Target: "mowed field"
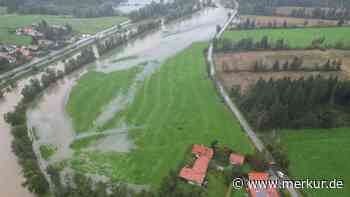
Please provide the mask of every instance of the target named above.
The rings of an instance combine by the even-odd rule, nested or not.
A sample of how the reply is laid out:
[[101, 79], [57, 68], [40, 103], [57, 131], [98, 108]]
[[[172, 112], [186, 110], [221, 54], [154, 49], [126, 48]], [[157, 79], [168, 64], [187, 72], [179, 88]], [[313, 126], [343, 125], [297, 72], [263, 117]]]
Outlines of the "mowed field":
[[281, 139], [283, 144], [287, 145], [288, 155], [291, 162], [290, 168], [291, 174], [293, 178], [302, 179], [333, 180], [334, 178], [344, 181], [344, 189], [315, 189], [303, 190], [311, 197], [328, 197], [332, 196], [341, 197], [346, 197], [350, 196], [350, 189], [349, 185], [350, 179], [350, 156], [350, 128], [341, 128], [337, 129], [316, 129], [292, 130], [284, 131]]
[[31, 24], [39, 22], [44, 19], [50, 24], [62, 25], [66, 24], [70, 24], [73, 28], [74, 34], [80, 34], [84, 33], [93, 34], [97, 32], [127, 20], [127, 18], [117, 16], [115, 17], [110, 17], [88, 18], [74, 18], [70, 16], [63, 16], [41, 15], [26, 15], [6, 14], [0, 15], [0, 43], [7, 43], [12, 44], [23, 45], [30, 44], [32, 38], [24, 36], [16, 36], [15, 33], [16, 29], [20, 27], [24, 27]]
[[274, 42], [279, 39], [284, 38], [285, 42], [287, 42], [290, 47], [297, 48], [302, 48], [310, 46], [313, 40], [318, 38], [325, 37], [324, 45], [327, 44], [335, 44], [336, 42], [340, 42], [344, 43], [344, 46], [350, 46], [350, 27], [336, 27], [332, 28], [307, 28], [285, 29], [263, 29], [255, 30], [233, 31], [228, 31], [224, 33], [223, 38], [228, 38], [234, 41], [241, 40], [239, 39], [251, 37], [255, 40], [260, 40], [264, 36], [268, 36], [270, 42]]
[[[123, 112], [116, 114], [114, 119], [108, 125], [111, 129], [121, 119], [125, 120], [128, 125], [133, 125], [141, 127], [129, 130], [129, 137], [137, 147], [129, 152], [119, 153], [115, 152], [77, 151], [71, 163], [72, 168], [82, 172], [103, 174], [110, 177], [116, 181], [120, 180], [135, 184], [148, 185], [157, 190], [163, 177], [167, 175], [171, 169], [177, 169], [184, 159], [186, 150], [193, 144], [204, 144], [209, 146], [214, 140], [218, 140], [220, 144], [224, 144], [241, 153], [252, 153], [254, 150], [248, 138], [240, 128], [239, 124], [227, 108], [217, 93], [212, 82], [208, 77], [203, 51], [208, 44], [194, 44], [193, 46], [179, 53], [165, 62], [157, 71], [140, 83], [134, 100]], [[100, 91], [112, 91], [104, 88]]]

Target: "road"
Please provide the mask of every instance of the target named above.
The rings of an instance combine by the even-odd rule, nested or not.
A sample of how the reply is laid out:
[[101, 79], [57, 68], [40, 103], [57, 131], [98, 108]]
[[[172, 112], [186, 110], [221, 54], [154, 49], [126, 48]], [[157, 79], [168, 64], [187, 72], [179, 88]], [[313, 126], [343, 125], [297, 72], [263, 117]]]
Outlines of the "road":
[[121, 29], [119, 28], [125, 29], [131, 26], [132, 25], [130, 21], [131, 20], [129, 20], [97, 33], [93, 36], [78, 41], [60, 50], [52, 52], [46, 56], [35, 60], [27, 64], [21, 65], [21, 66], [4, 73], [0, 75], [0, 79], [1, 83], [0, 84], [1, 86], [4, 82], [5, 84], [5, 79], [11, 78], [15, 76], [19, 73], [22, 74], [34, 67], [39, 67], [50, 63], [58, 60], [72, 52], [76, 51], [93, 43], [98, 39], [102, 39], [110, 35], [115, 33]]
[[[238, 120], [243, 129], [246, 133], [254, 145], [256, 149], [260, 152], [266, 152], [265, 158], [266, 156], [267, 161], [275, 163], [273, 156], [267, 151], [263, 143], [253, 130], [234, 102], [230, 99], [229, 95], [219, 80], [216, 79], [216, 75], [215, 66], [213, 59], [213, 42], [211, 42], [208, 51], [208, 56], [207, 58], [210, 66], [209, 71], [210, 76], [214, 82], [220, 94], [223, 98], [226, 104]], [[216, 34], [215, 39], [219, 39], [222, 35], [231, 22], [240, 22], [236, 18], [239, 4], [235, 0], [235, 8], [233, 11], [231, 16], [222, 28], [220, 32]], [[293, 188], [287, 188], [288, 191], [292, 197], [299, 197], [302, 195], [298, 191]], [[275, 169], [270, 168], [269, 171], [273, 176], [278, 177]], [[285, 177], [284, 180], [291, 180], [287, 177]]]

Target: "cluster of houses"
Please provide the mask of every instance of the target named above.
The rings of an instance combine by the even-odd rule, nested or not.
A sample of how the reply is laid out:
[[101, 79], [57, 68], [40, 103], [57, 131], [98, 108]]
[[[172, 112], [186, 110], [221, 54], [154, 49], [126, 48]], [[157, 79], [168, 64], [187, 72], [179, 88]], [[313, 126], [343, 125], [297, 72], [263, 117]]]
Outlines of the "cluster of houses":
[[21, 36], [29, 36], [37, 38], [44, 38], [44, 34], [43, 33], [38, 31], [35, 27], [36, 27], [36, 25], [33, 25], [25, 27], [21, 28], [18, 28], [16, 31], [16, 35]]
[[[195, 144], [192, 148], [192, 152], [195, 156], [195, 160], [192, 166], [186, 166], [181, 169], [179, 175], [180, 178], [188, 182], [188, 183], [201, 186], [206, 184], [205, 180], [209, 165], [209, 163], [213, 157], [214, 153], [213, 149], [202, 145]], [[266, 188], [245, 188], [251, 197], [279, 197], [280, 195], [276, 188], [270, 187]], [[270, 174], [266, 172], [257, 172], [253, 171], [248, 173], [249, 180], [258, 181], [266, 181], [271, 178]], [[236, 166], [243, 166], [245, 162], [245, 156], [235, 153], [231, 153], [229, 157], [229, 161], [231, 165]]]
[[22, 61], [30, 61], [33, 57], [33, 53], [35, 50], [35, 48], [33, 48], [22, 46], [23, 47], [18, 47], [15, 45], [1, 45], [0, 43], [0, 62], [6, 62], [12, 64], [13, 64], [19, 61], [19, 59]]
[[[51, 25], [46, 27], [46, 32], [39, 31], [41, 29], [38, 24], [32, 24], [32, 25], [16, 29], [16, 35], [21, 36], [28, 36], [32, 37], [33, 41], [31, 45], [25, 46], [19, 46], [8, 44], [0, 44], [0, 65], [6, 64], [17, 65], [32, 60], [34, 56], [39, 56], [47, 54], [51, 50], [56, 50], [62, 48], [66, 44], [75, 42], [74, 38], [69, 34], [70, 31], [67, 26]], [[64, 40], [60, 39], [62, 34], [64, 34], [63, 39]]]
[[58, 49], [64, 45], [63, 42], [71, 43], [73, 38], [71, 34], [71, 30], [70, 28], [69, 30], [67, 26], [53, 25], [47, 25], [45, 21], [46, 27], [44, 28], [40, 27], [40, 24], [33, 24], [29, 26], [21, 28], [16, 29], [16, 35], [21, 36], [30, 36], [38, 47], [42, 49]]

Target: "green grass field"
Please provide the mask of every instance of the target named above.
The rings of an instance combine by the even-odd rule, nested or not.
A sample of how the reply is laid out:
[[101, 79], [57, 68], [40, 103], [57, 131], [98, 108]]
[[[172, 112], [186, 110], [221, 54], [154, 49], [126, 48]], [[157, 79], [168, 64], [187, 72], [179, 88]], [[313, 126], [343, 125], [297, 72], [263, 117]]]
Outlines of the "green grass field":
[[208, 197], [216, 197], [220, 196], [221, 197], [225, 197], [227, 190], [229, 186], [225, 184], [225, 179], [223, 174], [221, 173], [215, 172], [211, 172], [209, 171], [207, 176], [208, 180], [208, 190], [207, 188], [208, 193]]
[[77, 132], [85, 132], [93, 127], [93, 123], [101, 112], [104, 106], [109, 103], [112, 99], [118, 95], [118, 93], [125, 94], [127, 89], [128, 88], [138, 72], [140, 71], [141, 67], [136, 67], [132, 69], [120, 71], [106, 74], [104, 73], [91, 71], [86, 74], [79, 79], [78, 83], [72, 90], [70, 94], [68, 102], [66, 105], [66, 110], [68, 114], [72, 117], [74, 130]]
[[301, 48], [310, 46], [312, 41], [313, 40], [324, 36], [325, 40], [324, 44], [334, 44], [339, 41], [343, 42], [345, 46], [350, 46], [350, 27], [336, 27], [334, 28], [308, 28], [286, 29], [264, 29], [254, 30], [232, 31], [228, 31], [224, 33], [223, 38], [227, 38], [231, 39], [235, 41], [239, 40], [243, 38], [251, 37], [255, 40], [260, 40], [264, 36], [268, 36], [270, 42], [274, 42], [278, 39], [284, 38], [284, 40], [288, 43], [290, 47], [297, 48]]
[[[184, 157], [187, 149], [194, 143], [209, 145], [214, 140], [218, 140], [221, 144], [225, 144], [237, 151], [244, 153], [253, 153], [253, 148], [249, 140], [220, 98], [208, 76], [203, 51], [208, 44], [194, 44], [193, 46], [181, 52], [174, 57], [169, 59], [157, 72], [146, 78], [144, 82], [139, 85], [135, 99], [126, 110], [116, 115], [117, 119], [125, 119], [128, 124], [142, 126], [142, 129], [129, 130], [129, 137], [136, 143], [137, 148], [128, 153], [102, 152], [76, 152], [74, 157], [70, 163], [73, 168], [82, 172], [97, 173], [112, 176], [112, 180], [122, 180], [132, 183], [149, 185], [154, 189], [158, 188], [163, 177], [168, 174], [170, 169], [177, 169]], [[108, 89], [104, 87], [99, 94], [104, 94]], [[76, 103], [78, 109], [81, 103]], [[109, 126], [114, 126], [111, 122]], [[80, 86], [86, 88], [89, 86]]]
[[111, 17], [89, 18], [75, 18], [68, 16], [39, 15], [20, 15], [10, 14], [8, 15], [0, 15], [0, 43], [5, 43], [16, 44], [21, 45], [30, 44], [31, 39], [29, 37], [21, 36], [16, 36], [15, 31], [17, 28], [26, 26], [35, 23], [39, 22], [44, 19], [50, 24], [55, 24], [59, 25], [70, 24], [73, 28], [74, 33], [77, 34], [87, 33], [92, 34], [127, 20], [126, 18], [122, 17]]
[[338, 129], [309, 129], [294, 131], [285, 131], [282, 136], [282, 143], [286, 145], [287, 147], [289, 158], [291, 162], [290, 169], [292, 177], [299, 179], [318, 179], [322, 180], [327, 179], [340, 179], [344, 180], [345, 189], [335, 190], [324, 190], [320, 189], [308, 190], [304, 190], [310, 197], [327, 197], [331, 196], [344, 197], [350, 196], [350, 186], [348, 185], [350, 182], [350, 156], [350, 128], [340, 128]]

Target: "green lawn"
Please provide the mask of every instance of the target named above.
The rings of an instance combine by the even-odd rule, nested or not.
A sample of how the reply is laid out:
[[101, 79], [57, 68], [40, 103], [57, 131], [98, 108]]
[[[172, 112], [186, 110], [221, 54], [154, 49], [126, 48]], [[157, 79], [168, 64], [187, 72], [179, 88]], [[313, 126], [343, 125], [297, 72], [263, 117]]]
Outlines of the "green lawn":
[[126, 18], [122, 17], [110, 17], [88, 18], [75, 18], [68, 16], [39, 15], [23, 15], [10, 14], [6, 15], [0, 15], [0, 43], [6, 43], [22, 45], [26, 44], [30, 44], [31, 39], [29, 37], [21, 36], [16, 36], [15, 31], [17, 28], [26, 26], [35, 23], [39, 22], [44, 19], [50, 24], [55, 24], [59, 25], [70, 24], [73, 28], [74, 33], [78, 34], [85, 33], [93, 34], [97, 32], [127, 20]]
[[73, 126], [76, 132], [85, 132], [93, 127], [93, 123], [102, 111], [104, 106], [120, 93], [126, 93], [127, 88], [128, 88], [138, 72], [140, 71], [141, 67], [136, 67], [132, 69], [109, 73], [107, 74], [99, 72], [91, 71], [86, 74], [79, 79], [78, 84], [74, 86], [70, 94], [68, 102], [66, 105], [66, 110], [68, 114], [72, 117]]
[[291, 161], [290, 170], [293, 178], [304, 179], [308, 178], [313, 179], [333, 179], [335, 178], [344, 180], [345, 189], [335, 190], [304, 190], [310, 197], [327, 197], [331, 196], [344, 197], [350, 196], [350, 173], [350, 128], [341, 128], [337, 129], [309, 129], [294, 131], [289, 130], [284, 132], [282, 136], [282, 143], [287, 146], [288, 154]]
[[225, 184], [225, 179], [223, 174], [218, 172], [211, 172], [209, 171], [207, 176], [208, 182], [208, 190], [207, 188], [208, 193], [208, 197], [225, 197], [227, 192], [228, 187], [229, 186]]
[[[154, 190], [158, 187], [163, 177], [168, 174], [170, 169], [176, 169], [185, 156], [186, 150], [194, 143], [210, 145], [213, 140], [217, 140], [222, 144], [226, 144], [235, 150], [244, 153], [253, 153], [253, 148], [249, 140], [221, 99], [214, 88], [212, 81], [208, 79], [205, 60], [203, 53], [208, 44], [194, 44], [193, 46], [181, 52], [174, 57], [169, 59], [157, 72], [146, 78], [145, 82], [140, 84], [134, 101], [125, 111], [116, 115], [116, 119], [125, 118], [128, 124], [142, 126], [142, 128], [129, 131], [130, 137], [138, 147], [129, 153], [76, 152], [75, 156], [71, 162], [72, 167], [78, 171], [103, 174], [110, 176], [115, 180], [122, 180], [133, 183], [151, 185]], [[108, 88], [101, 88], [100, 96]], [[80, 86], [88, 89], [90, 86]], [[114, 126], [112, 121], [109, 126]], [[94, 103], [86, 99], [92, 105]], [[76, 103], [78, 108], [80, 103]]]
[[336, 27], [334, 28], [308, 28], [286, 29], [265, 29], [255, 30], [233, 31], [228, 31], [224, 33], [223, 38], [227, 38], [231, 39], [235, 41], [239, 40], [243, 38], [251, 37], [256, 40], [260, 40], [264, 36], [268, 36], [269, 40], [273, 42], [279, 39], [283, 38], [288, 43], [290, 47], [297, 48], [302, 48], [311, 45], [312, 40], [325, 36], [325, 40], [324, 44], [334, 44], [339, 41], [342, 41], [346, 46], [350, 45], [350, 27]]

